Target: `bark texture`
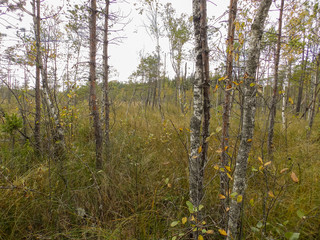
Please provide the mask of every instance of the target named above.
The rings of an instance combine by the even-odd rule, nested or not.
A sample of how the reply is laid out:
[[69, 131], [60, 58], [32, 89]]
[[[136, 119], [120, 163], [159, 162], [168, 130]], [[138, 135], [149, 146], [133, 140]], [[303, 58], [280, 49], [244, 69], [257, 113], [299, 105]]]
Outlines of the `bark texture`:
[[[230, 122], [231, 100], [231, 92], [233, 77], [232, 79], [233, 65], [233, 56], [234, 48], [233, 46], [234, 42], [235, 22], [237, 11], [237, 0], [230, 0], [229, 16], [228, 27], [227, 52], [226, 84], [225, 91], [225, 95], [223, 109], [223, 123], [222, 128], [221, 151], [222, 149], [221, 158], [221, 168], [225, 168], [226, 166], [230, 166], [229, 159], [228, 151], [229, 143], [229, 130]], [[221, 208], [220, 215], [222, 223], [222, 226], [226, 227], [227, 223], [227, 212], [229, 197], [229, 178], [227, 175], [227, 168], [225, 171], [220, 173], [220, 194], [227, 197], [221, 200]]]
[[270, 160], [273, 160], [273, 145], [274, 129], [276, 113], [276, 107], [278, 92], [278, 73], [280, 57], [281, 45], [282, 25], [283, 12], [284, 4], [284, 0], [281, 0], [280, 12], [279, 19], [279, 25], [277, 42], [277, 46], [275, 58], [274, 80], [273, 93], [271, 102], [270, 113], [270, 118], [268, 132], [268, 139], [267, 143], [268, 153]]
[[[35, 103], [36, 107], [35, 112], [35, 122], [34, 133], [36, 152], [40, 153], [41, 147], [40, 132], [41, 112], [40, 81], [40, 66], [42, 65], [41, 60], [38, 53], [37, 53], [36, 58], [36, 72], [35, 93]], [[40, 46], [38, 46], [40, 43], [40, 35], [38, 38], [38, 34], [36, 33], [40, 33], [40, 6], [39, 8], [37, 7], [36, 9], [36, 0], [33, 0], [33, 19], [35, 27], [36, 39], [36, 48], [40, 50]]]
[[91, 0], [91, 7], [90, 30], [90, 72], [89, 76], [90, 86], [90, 97], [91, 109], [91, 113], [93, 117], [93, 124], [95, 136], [96, 150], [96, 168], [101, 170], [102, 166], [102, 137], [101, 130], [99, 113], [96, 96], [96, 52], [97, 46], [96, 27], [97, 9], [96, 4], [96, 0]]
[[[253, 23], [251, 27], [251, 33], [248, 52], [248, 59], [244, 79], [244, 92], [243, 113], [243, 117], [241, 133], [241, 139], [237, 157], [236, 160], [236, 166], [234, 174], [234, 182], [232, 192], [235, 192], [239, 195], [243, 196], [246, 188], [246, 175], [248, 156], [251, 147], [254, 127], [256, 104], [256, 88], [255, 81], [261, 46], [261, 39], [263, 34], [264, 24], [268, 14], [272, 0], [263, 0], [261, 2]], [[240, 214], [242, 206], [242, 202], [238, 202], [236, 199], [231, 201], [228, 224], [227, 237], [228, 240], [240, 238], [238, 230], [240, 221]]]
[[108, 152], [109, 147], [109, 143], [110, 139], [109, 134], [109, 124], [110, 120], [109, 116], [110, 110], [109, 93], [108, 82], [109, 71], [108, 58], [108, 44], [109, 24], [109, 8], [110, 4], [109, 0], [105, 0], [105, 6], [104, 27], [104, 33], [103, 52], [103, 56], [104, 76], [103, 74], [104, 80], [104, 97], [105, 117], [105, 138], [106, 148]]
[[[189, 159], [189, 182], [190, 200], [195, 207], [198, 207], [201, 203], [204, 194], [203, 185], [204, 170], [207, 159], [207, 155], [206, 155], [208, 146], [206, 140], [209, 135], [210, 107], [209, 92], [209, 62], [208, 57], [209, 53], [207, 43], [207, 33], [206, 0], [193, 0], [193, 18], [195, 33], [195, 43], [196, 65], [194, 84], [193, 101], [193, 115], [191, 119], [190, 128], [191, 132], [190, 137], [191, 149]], [[195, 217], [196, 219], [195, 224], [201, 222], [201, 213], [197, 212]], [[200, 230], [193, 233], [193, 238], [198, 240], [199, 233]], [[202, 135], [201, 134], [201, 123], [203, 124]], [[204, 115], [202, 123], [202, 114]]]

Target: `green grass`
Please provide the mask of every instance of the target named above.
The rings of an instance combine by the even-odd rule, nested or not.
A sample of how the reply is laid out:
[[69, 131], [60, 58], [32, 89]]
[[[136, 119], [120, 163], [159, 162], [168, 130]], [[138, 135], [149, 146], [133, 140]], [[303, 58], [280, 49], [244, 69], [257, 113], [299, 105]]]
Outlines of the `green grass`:
[[[0, 188], [0, 240], [21, 239], [133, 239], [141, 240], [170, 239], [176, 234], [188, 232], [188, 224], [170, 227], [171, 223], [188, 216], [186, 202], [188, 198], [188, 159], [189, 129], [190, 111], [185, 115], [181, 114], [179, 108], [169, 104], [163, 104], [165, 119], [162, 119], [158, 109], [145, 108], [141, 104], [114, 103], [115, 111], [111, 113], [111, 145], [109, 154], [104, 154], [104, 169], [98, 172], [94, 169], [95, 163], [94, 141], [86, 101], [78, 104], [78, 117], [75, 121], [73, 136], [68, 132], [67, 143], [68, 149], [62, 172], [51, 155], [52, 147], [48, 141], [44, 139], [45, 150], [40, 158], [33, 151], [32, 145], [17, 141], [13, 152], [7, 135], [1, 134], [0, 153], [1, 164]], [[268, 216], [267, 235], [276, 239], [284, 239], [287, 232], [300, 232], [300, 239], [317, 239], [319, 234], [320, 218], [320, 176], [319, 131], [320, 123], [317, 117], [310, 140], [306, 136], [306, 122], [288, 114], [288, 131], [283, 131], [280, 124], [276, 124], [274, 162], [268, 166], [268, 188], [263, 172], [258, 170], [261, 165], [257, 157], [261, 157], [266, 162], [266, 148], [265, 119], [262, 113], [257, 119], [254, 139], [248, 167], [248, 187], [244, 201], [243, 224], [243, 239], [261, 239], [261, 230], [257, 225], [263, 218], [263, 198], [267, 196], [267, 205], [276, 200]], [[219, 173], [215, 167], [219, 162], [220, 133], [217, 128], [221, 123], [221, 112], [212, 109], [211, 131], [215, 134], [210, 138], [209, 161], [206, 171], [206, 195], [203, 203], [207, 229], [215, 230], [213, 235], [208, 235], [208, 239], [222, 239], [218, 232], [219, 227]], [[231, 144], [230, 153], [236, 151], [239, 144], [237, 139], [239, 119], [233, 114], [230, 140]], [[298, 184], [290, 178], [293, 171], [299, 179]], [[280, 173], [285, 167], [289, 170]], [[304, 216], [297, 214], [298, 209]], [[269, 195], [270, 190], [275, 197]], [[254, 231], [251, 227], [255, 227], [258, 231]]]

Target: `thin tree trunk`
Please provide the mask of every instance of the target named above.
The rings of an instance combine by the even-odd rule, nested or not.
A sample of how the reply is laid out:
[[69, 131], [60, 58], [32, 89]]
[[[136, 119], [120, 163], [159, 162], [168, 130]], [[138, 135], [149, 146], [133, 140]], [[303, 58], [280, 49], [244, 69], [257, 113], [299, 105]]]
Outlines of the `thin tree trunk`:
[[309, 126], [309, 133], [310, 135], [311, 131], [313, 125], [315, 114], [316, 105], [316, 101], [318, 90], [319, 79], [319, 75], [320, 57], [320, 53], [319, 53], [316, 59], [316, 71], [313, 84], [314, 84], [313, 89], [314, 90], [312, 98], [312, 102], [310, 115]]
[[303, 47], [302, 58], [302, 67], [301, 65], [302, 71], [299, 82], [299, 86], [297, 102], [296, 109], [296, 114], [297, 116], [300, 112], [301, 108], [302, 97], [303, 91], [304, 79], [308, 57], [309, 49], [307, 49], [306, 60], [304, 55], [305, 51], [305, 47]]
[[267, 145], [268, 153], [270, 160], [273, 160], [273, 145], [274, 129], [276, 113], [276, 107], [278, 91], [278, 72], [280, 57], [281, 45], [282, 25], [283, 12], [284, 4], [284, 0], [281, 0], [280, 14], [279, 19], [279, 27], [278, 32], [277, 47], [275, 59], [275, 66], [273, 94], [272, 96], [270, 112], [270, 117], [268, 133], [268, 138]]
[[110, 107], [109, 97], [108, 78], [109, 74], [108, 55], [108, 43], [109, 23], [109, 8], [110, 4], [109, 0], [105, 0], [105, 12], [104, 21], [105, 19], [104, 26], [104, 35], [103, 52], [103, 56], [104, 76], [103, 74], [104, 80], [104, 96], [105, 116], [105, 140], [107, 152], [109, 149], [109, 145], [110, 147], [109, 140], [110, 142], [109, 131], [110, 131], [109, 127], [110, 117], [109, 119]]
[[222, 226], [226, 227], [227, 223], [227, 211], [229, 199], [229, 178], [227, 174], [228, 170], [224, 167], [230, 166], [229, 159], [228, 151], [229, 143], [229, 129], [230, 123], [231, 97], [231, 93], [233, 77], [232, 75], [233, 69], [233, 58], [234, 46], [233, 48], [234, 40], [235, 26], [235, 22], [237, 11], [237, 0], [230, 0], [229, 18], [228, 27], [228, 42], [227, 50], [227, 64], [226, 75], [227, 73], [225, 92], [225, 96], [223, 108], [223, 123], [222, 128], [221, 151], [222, 149], [221, 158], [221, 165], [220, 167], [226, 170], [220, 172], [220, 194], [227, 197], [221, 200], [222, 207], [221, 208], [221, 216]]
[[[41, 118], [41, 108], [40, 87], [40, 70], [41, 60], [39, 54], [37, 54], [36, 57], [36, 72], [35, 93], [35, 106], [36, 104], [35, 112], [35, 125], [34, 130], [35, 144], [36, 152], [39, 154], [41, 150], [40, 128]], [[40, 23], [40, 7], [38, 13], [38, 7], [36, 10], [36, 0], [33, 0], [33, 19], [35, 26], [36, 40], [37, 38], [36, 44], [36, 48], [40, 50], [40, 46], [37, 45], [40, 44], [40, 36], [36, 36], [39, 35], [36, 33], [40, 33], [40, 24], [38, 24], [38, 22]]]
[[238, 230], [240, 226], [240, 214], [242, 207], [242, 201], [237, 200], [245, 195], [246, 181], [246, 176], [248, 156], [251, 147], [254, 128], [256, 101], [256, 85], [254, 85], [256, 76], [256, 72], [260, 54], [261, 44], [261, 39], [263, 34], [264, 26], [272, 0], [263, 0], [260, 4], [259, 8], [251, 28], [251, 35], [249, 44], [248, 57], [244, 79], [244, 94], [243, 119], [241, 133], [241, 139], [237, 157], [236, 160], [236, 165], [234, 175], [234, 182], [232, 192], [233, 193], [237, 192], [238, 196], [236, 199], [232, 199], [229, 214], [227, 237], [228, 240], [240, 238]]
[[96, 0], [91, 0], [91, 7], [90, 30], [90, 73], [89, 77], [90, 83], [90, 95], [91, 109], [91, 113], [93, 116], [93, 124], [95, 136], [96, 150], [96, 168], [101, 170], [102, 166], [102, 139], [100, 122], [99, 113], [96, 96], [96, 47], [97, 43], [96, 30], [96, 14], [97, 16]]

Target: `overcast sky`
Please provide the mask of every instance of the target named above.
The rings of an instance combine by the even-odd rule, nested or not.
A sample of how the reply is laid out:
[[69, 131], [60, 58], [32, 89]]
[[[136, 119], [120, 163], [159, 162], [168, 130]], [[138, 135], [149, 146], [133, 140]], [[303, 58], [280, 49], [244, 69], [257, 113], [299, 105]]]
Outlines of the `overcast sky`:
[[[109, 64], [115, 68], [119, 75], [112, 77], [112, 80], [127, 81], [129, 76], [135, 71], [139, 63], [139, 54], [141, 51], [144, 55], [152, 53], [155, 49], [155, 43], [148, 34], [144, 26], [146, 19], [145, 14], [139, 15], [134, 4], [140, 0], [127, 0], [123, 2], [119, 0], [119, 3], [113, 4], [111, 6], [111, 11], [117, 11], [120, 9], [123, 15], [128, 16], [124, 21], [125, 22], [131, 19], [131, 20], [120, 34], [123, 37], [122, 42], [117, 45], [110, 45], [109, 49], [110, 59]], [[16, 42], [18, 38], [15, 35], [16, 31], [22, 27], [29, 30], [32, 25], [32, 19], [25, 14], [23, 22], [17, 21], [14, 13], [10, 13], [5, 15], [0, 16], [0, 32], [7, 34], [2, 43], [4, 47], [9, 44]], [[210, 0], [208, 3], [208, 17], [211, 18], [213, 16], [218, 17], [224, 14], [228, 8], [229, 0]], [[181, 13], [185, 13], [190, 16], [192, 15], [192, 0], [159, 0], [161, 4], [172, 3], [173, 8], [176, 9], [178, 17]], [[61, 6], [65, 6], [66, 2], [63, 0], [46, 0], [42, 1], [47, 5]], [[164, 38], [160, 42], [162, 53], [162, 60], [164, 57], [164, 52], [169, 53], [168, 44], [168, 39]], [[168, 54], [167, 53], [166, 67], [168, 76], [173, 77], [173, 72]], [[79, 2], [79, 4], [85, 2], [82, 0], [73, 0], [74, 3]], [[189, 65], [189, 74], [193, 67]], [[6, 28], [10, 25], [12, 28], [8, 29]]]
[[[139, 15], [132, 4], [137, 1], [130, 0], [129, 3], [122, 3], [120, 6], [124, 14], [131, 12], [129, 18], [133, 20], [127, 25], [123, 34], [126, 38], [118, 45], [110, 45], [110, 65], [113, 65], [117, 70], [119, 74], [119, 80], [126, 81], [131, 73], [135, 71], [139, 63], [139, 52], [143, 52], [144, 54], [151, 53], [155, 50], [155, 43], [147, 33], [144, 24], [146, 17], [145, 15]], [[228, 9], [229, 1], [227, 0], [213, 0], [215, 4], [208, 2], [208, 17], [213, 17], [211, 16], [219, 17]], [[165, 0], [160, 0], [161, 4], [172, 3], [173, 8], [177, 10], [177, 14], [185, 13], [192, 16], [192, 0], [175, 0], [171, 1]], [[168, 39], [162, 39], [160, 44], [163, 52], [168, 52]], [[167, 56], [167, 71], [169, 75], [173, 76], [173, 72], [170, 63], [169, 56]], [[118, 6], [111, 6], [114, 9]]]

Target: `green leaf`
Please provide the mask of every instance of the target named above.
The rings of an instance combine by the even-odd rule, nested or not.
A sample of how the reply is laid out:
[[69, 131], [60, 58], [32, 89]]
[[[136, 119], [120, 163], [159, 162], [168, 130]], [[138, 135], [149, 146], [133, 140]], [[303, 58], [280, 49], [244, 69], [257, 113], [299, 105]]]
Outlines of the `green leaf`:
[[297, 216], [301, 219], [305, 216], [304, 212], [303, 212], [300, 210], [297, 211]]
[[258, 226], [256, 227], [260, 229], [263, 225], [264, 224], [260, 221], [259, 221], [256, 226]]
[[173, 239], [171, 240], [176, 240], [178, 238], [175, 236], [171, 238]]
[[188, 209], [190, 213], [194, 213], [194, 208], [193, 204], [189, 201], [187, 201], [186, 204], [188, 207]]
[[165, 181], [166, 186], [169, 182], [169, 178], [166, 178]]
[[289, 240], [298, 240], [300, 236], [300, 233], [288, 232], [285, 233], [285, 238]]
[[259, 229], [255, 227], [251, 227], [251, 230], [256, 233], [260, 232], [260, 230]]
[[232, 198], [234, 198], [239, 194], [237, 192], [234, 192], [230, 194], [231, 199]]
[[198, 209], [199, 209], [200, 212], [204, 207], [203, 205], [199, 205]]
[[169, 225], [172, 227], [174, 227], [178, 225], [179, 223], [179, 221], [174, 221]]

